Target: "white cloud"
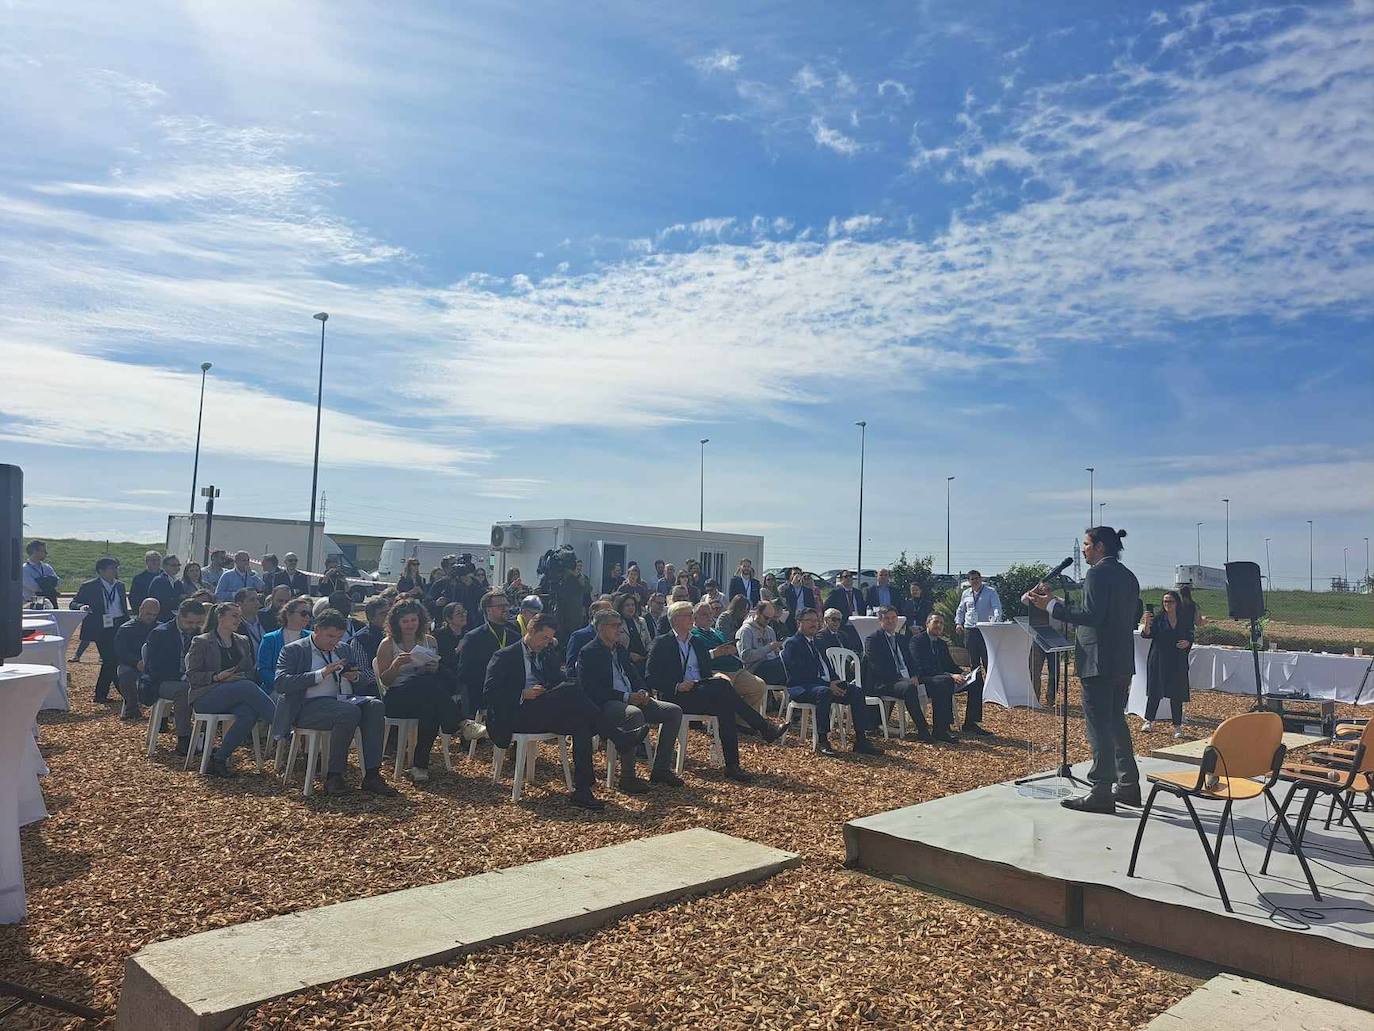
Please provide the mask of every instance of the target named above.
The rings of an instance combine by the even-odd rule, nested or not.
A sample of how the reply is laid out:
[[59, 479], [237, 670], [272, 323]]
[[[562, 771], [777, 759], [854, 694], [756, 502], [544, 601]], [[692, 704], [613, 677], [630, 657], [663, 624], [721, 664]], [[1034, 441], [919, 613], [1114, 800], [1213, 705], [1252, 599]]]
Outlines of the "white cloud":
[[126, 495], [133, 496], [173, 496], [176, 492], [170, 490], [160, 489], [129, 489], [122, 492]]
[[808, 65], [803, 65], [793, 77], [792, 81], [794, 86], [801, 92], [806, 93], [817, 91], [824, 85], [824, 80]]
[[839, 131], [826, 125], [825, 121], [818, 115], [811, 119], [811, 130], [813, 139], [817, 145], [834, 151], [845, 156], [852, 156], [858, 153], [862, 148], [858, 142]]
[[904, 101], [909, 100], [911, 96], [911, 91], [906, 85], [894, 79], [885, 79], [878, 84], [877, 89], [878, 95], [882, 97], [886, 96], [890, 93], [901, 98]]
[[694, 68], [703, 73], [733, 73], [739, 70], [742, 59], [740, 54], [721, 48], [711, 53], [693, 58], [690, 62]]

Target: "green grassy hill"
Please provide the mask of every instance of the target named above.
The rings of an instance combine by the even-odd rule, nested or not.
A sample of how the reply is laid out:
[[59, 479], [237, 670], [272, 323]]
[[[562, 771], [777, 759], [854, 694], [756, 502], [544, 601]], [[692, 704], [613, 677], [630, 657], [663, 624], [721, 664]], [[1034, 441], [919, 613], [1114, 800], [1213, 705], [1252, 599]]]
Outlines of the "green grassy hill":
[[[1326, 626], [1367, 629], [1374, 628], [1374, 595], [1295, 591], [1274, 591], [1265, 593], [1266, 610], [1271, 620], [1302, 626]], [[1223, 620], [1228, 618], [1226, 591], [1195, 590], [1192, 595], [1204, 614], [1211, 619]], [[1142, 591], [1142, 599], [1159, 607], [1163, 589], [1149, 589]]]
[[61, 593], [73, 593], [81, 583], [95, 575], [94, 568], [96, 560], [108, 554], [121, 562], [120, 576], [127, 584], [131, 578], [144, 568], [144, 554], [149, 550], [163, 550], [163, 542], [143, 543], [50, 538], [35, 534], [27, 539], [43, 539], [48, 547], [48, 561], [54, 568], [61, 579]]

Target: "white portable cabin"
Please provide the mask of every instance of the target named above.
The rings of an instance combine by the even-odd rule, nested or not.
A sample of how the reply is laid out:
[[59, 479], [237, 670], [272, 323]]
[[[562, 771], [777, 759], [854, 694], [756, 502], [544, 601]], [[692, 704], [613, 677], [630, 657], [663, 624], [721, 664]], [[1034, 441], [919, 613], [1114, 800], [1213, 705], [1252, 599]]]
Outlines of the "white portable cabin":
[[496, 583], [503, 583], [508, 569], [519, 568], [524, 582], [537, 586], [539, 560], [548, 550], [570, 544], [584, 564], [584, 571], [598, 592], [611, 567], [618, 562], [623, 571], [631, 561], [639, 564], [643, 579], [652, 587], [657, 577], [652, 564], [660, 558], [682, 570], [687, 559], [696, 559], [702, 566], [703, 579], [717, 579], [724, 591], [742, 559], [749, 558], [757, 572], [762, 569], [764, 537], [754, 535], [562, 519], [497, 523], [492, 528], [491, 545], [496, 554]]
[[1176, 566], [1175, 587], [1189, 586], [1198, 590], [1225, 590], [1227, 586], [1226, 569], [1193, 564]]

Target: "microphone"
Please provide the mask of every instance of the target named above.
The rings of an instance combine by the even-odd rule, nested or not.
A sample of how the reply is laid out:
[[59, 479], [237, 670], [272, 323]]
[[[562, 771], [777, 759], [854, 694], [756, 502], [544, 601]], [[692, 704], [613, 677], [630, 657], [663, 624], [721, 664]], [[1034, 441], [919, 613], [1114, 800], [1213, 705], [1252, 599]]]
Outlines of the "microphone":
[[1068, 557], [1063, 560], [1042, 578], [1042, 582], [1047, 582], [1060, 574], [1070, 566], [1073, 561], [1072, 557]]

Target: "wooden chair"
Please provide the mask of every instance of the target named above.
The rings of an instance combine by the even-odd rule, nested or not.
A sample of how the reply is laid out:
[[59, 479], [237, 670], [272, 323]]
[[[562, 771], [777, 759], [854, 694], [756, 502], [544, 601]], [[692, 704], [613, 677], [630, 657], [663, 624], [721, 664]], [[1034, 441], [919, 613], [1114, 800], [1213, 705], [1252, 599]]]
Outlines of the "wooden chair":
[[[1297, 837], [1271, 792], [1278, 780], [1287, 748], [1282, 744], [1283, 727], [1280, 715], [1270, 712], [1252, 712], [1228, 718], [1218, 727], [1206, 749], [1199, 770], [1147, 775], [1152, 787], [1140, 818], [1127, 875], [1133, 878], [1145, 827], [1158, 793], [1162, 790], [1180, 798], [1191, 817], [1227, 912], [1233, 912], [1219, 868], [1219, 858], [1233, 802], [1264, 796], [1276, 809], [1275, 833], [1280, 825], [1290, 841], [1315, 899], [1321, 898]], [[1215, 847], [1211, 844], [1194, 807], [1193, 799], [1224, 801]]]
[[[1341, 824], [1349, 820], [1373, 859], [1374, 845], [1354, 814], [1350, 801], [1358, 794], [1374, 798], [1374, 722], [1364, 724], [1353, 744], [1344, 743], [1339, 739], [1326, 747], [1312, 750], [1303, 756], [1303, 762], [1283, 765], [1279, 776], [1290, 784], [1279, 811], [1282, 817], [1298, 791], [1304, 791], [1305, 795], [1296, 823], [1297, 844], [1300, 848], [1315, 805], [1323, 795], [1330, 795], [1331, 803], [1326, 822], [1327, 828], [1337, 806], [1342, 812]], [[1274, 835], [1271, 831], [1261, 872], [1265, 873], [1274, 845]]]

